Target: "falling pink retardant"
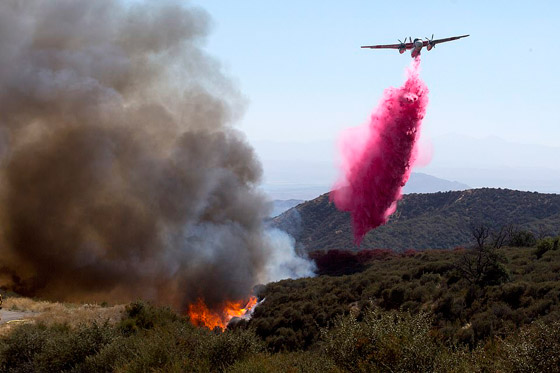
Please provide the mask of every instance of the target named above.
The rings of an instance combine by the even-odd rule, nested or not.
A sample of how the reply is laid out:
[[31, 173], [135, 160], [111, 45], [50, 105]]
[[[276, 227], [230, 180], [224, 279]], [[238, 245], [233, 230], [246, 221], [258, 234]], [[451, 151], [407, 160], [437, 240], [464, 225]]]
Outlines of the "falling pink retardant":
[[401, 197], [401, 190], [409, 178], [412, 166], [418, 155], [417, 141], [419, 137], [421, 124], [428, 104], [428, 89], [419, 76], [420, 57], [416, 57], [407, 71], [407, 79], [401, 87], [386, 89], [378, 106], [374, 111], [369, 122], [362, 126], [346, 130], [339, 140], [342, 172], [330, 195], [337, 208], [351, 213], [355, 241], [358, 246], [367, 232], [385, 223], [396, 209], [397, 202]]

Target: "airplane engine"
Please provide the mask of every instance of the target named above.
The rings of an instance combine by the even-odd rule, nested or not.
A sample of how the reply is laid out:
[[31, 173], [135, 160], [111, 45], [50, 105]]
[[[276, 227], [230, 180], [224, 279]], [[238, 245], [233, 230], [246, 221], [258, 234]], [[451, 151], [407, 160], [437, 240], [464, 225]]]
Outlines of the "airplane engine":
[[426, 47], [427, 50], [429, 51], [434, 47], [430, 44], [428, 44]]
[[404, 48], [400, 48], [399, 51], [400, 54], [402, 54], [407, 50]]

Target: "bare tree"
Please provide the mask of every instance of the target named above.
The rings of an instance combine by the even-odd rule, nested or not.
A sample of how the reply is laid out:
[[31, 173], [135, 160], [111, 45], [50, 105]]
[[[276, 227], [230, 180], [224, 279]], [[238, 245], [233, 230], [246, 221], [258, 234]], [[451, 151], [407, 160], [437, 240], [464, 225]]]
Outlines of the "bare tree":
[[543, 225], [539, 225], [537, 233], [537, 239], [540, 240], [541, 240], [547, 237], [547, 232], [544, 226]]
[[510, 225], [505, 226], [501, 227], [499, 231], [495, 231], [490, 233], [491, 239], [491, 243], [493, 248], [498, 249], [505, 245], [508, 242], [514, 231], [514, 226], [510, 224]]
[[[492, 232], [489, 226], [484, 224], [470, 225], [471, 234], [476, 244], [472, 249], [468, 249], [459, 259], [455, 265], [455, 267], [470, 284], [483, 286], [502, 282], [508, 279], [508, 275], [502, 264], [507, 260], [495, 250], [503, 246], [509, 236], [509, 229], [504, 227], [497, 232]], [[490, 237], [490, 243], [488, 243]]]
[[477, 246], [477, 248], [482, 249], [485, 245], [486, 241], [490, 235], [490, 230], [489, 226], [481, 223], [479, 224], [471, 224], [470, 227], [470, 232], [472, 236], [476, 242]]

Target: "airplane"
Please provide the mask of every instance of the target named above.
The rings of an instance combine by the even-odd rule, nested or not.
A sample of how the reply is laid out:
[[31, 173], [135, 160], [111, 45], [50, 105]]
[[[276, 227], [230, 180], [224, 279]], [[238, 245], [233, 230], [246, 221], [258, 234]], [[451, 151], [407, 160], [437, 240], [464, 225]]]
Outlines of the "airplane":
[[399, 38], [398, 40], [400, 44], [378, 45], [367, 46], [363, 46], [360, 48], [381, 49], [398, 49], [400, 54], [404, 53], [407, 50], [412, 49], [411, 55], [413, 59], [414, 58], [420, 55], [421, 50], [424, 46], [429, 51], [436, 46], [436, 44], [455, 40], [469, 36], [468, 34], [466, 35], [457, 36], [441, 39], [432, 40], [434, 36], [433, 33], [431, 39], [426, 38], [425, 42], [422, 39], [416, 38], [413, 42], [411, 37], [409, 36], [410, 42], [406, 42], [406, 36], [403, 43]]

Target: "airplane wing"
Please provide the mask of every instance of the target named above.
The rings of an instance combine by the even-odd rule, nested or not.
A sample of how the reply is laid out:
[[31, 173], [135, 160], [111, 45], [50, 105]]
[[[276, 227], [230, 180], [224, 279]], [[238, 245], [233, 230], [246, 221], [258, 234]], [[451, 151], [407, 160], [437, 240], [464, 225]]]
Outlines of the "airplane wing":
[[457, 36], [446, 38], [433, 40], [431, 41], [425, 40], [427, 41], [423, 41], [423, 45], [426, 46], [431, 43], [433, 45], [445, 42], [447, 42], [470, 36], [469, 35], [469, 34], [465, 35]]
[[[400, 49], [402, 44], [390, 44], [388, 45], [379, 45], [365, 46], [361, 46], [361, 48], [380, 49]], [[413, 43], [403, 43], [406, 49], [412, 49], [413, 47]]]

